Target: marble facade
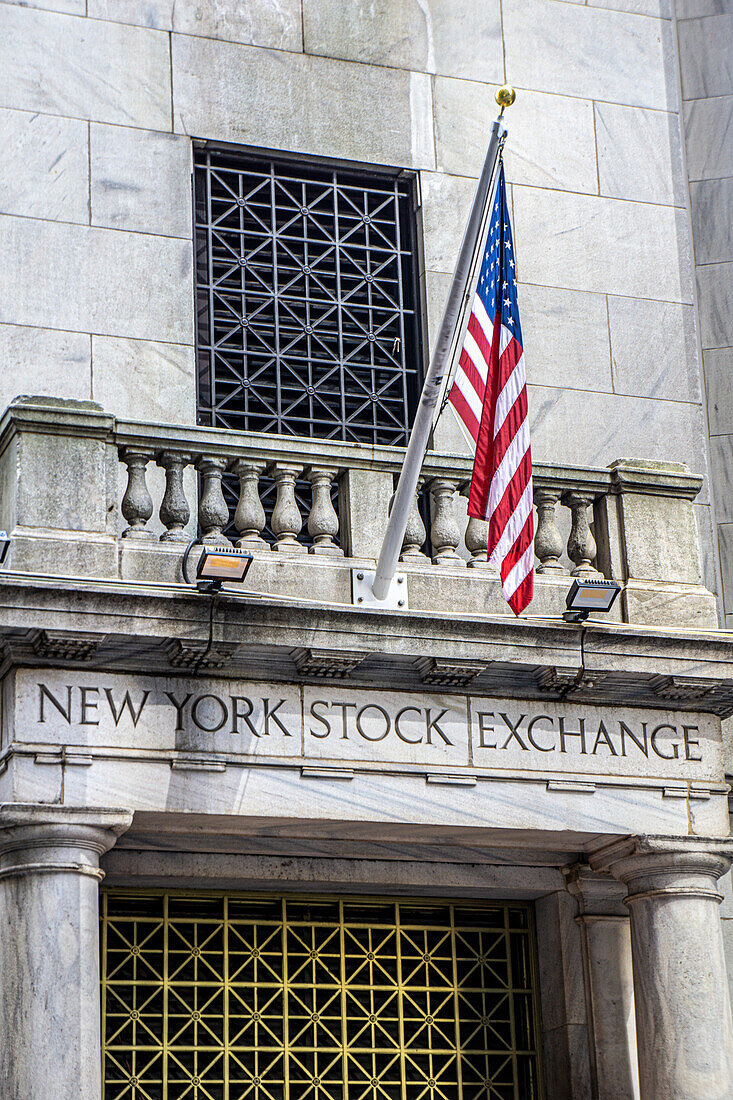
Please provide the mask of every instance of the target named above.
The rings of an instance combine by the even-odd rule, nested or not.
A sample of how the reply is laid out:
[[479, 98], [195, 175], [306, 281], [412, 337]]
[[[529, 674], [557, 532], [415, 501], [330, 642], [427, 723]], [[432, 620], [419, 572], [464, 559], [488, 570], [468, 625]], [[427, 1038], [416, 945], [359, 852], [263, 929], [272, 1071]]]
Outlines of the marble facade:
[[[733, 1096], [733, 965], [729, 775], [733, 688], [731, 639], [718, 624], [733, 625], [733, 512], [730, 504], [731, 382], [731, 104], [728, 0], [516, 0], [0, 0], [0, 125], [5, 153], [0, 179], [0, 413], [0, 523], [13, 537], [0, 588], [0, 1097], [9, 1100], [100, 1100], [98, 885], [207, 890], [304, 891], [532, 901], [536, 919], [546, 1100], [731, 1100]], [[395, 455], [309, 441], [230, 442], [197, 425], [191, 186], [193, 138], [411, 169], [420, 175], [420, 277], [427, 342], [434, 338], [481, 159], [495, 85], [507, 79], [518, 87], [505, 154], [517, 249], [537, 485], [553, 518], [531, 618], [515, 623], [501, 599], [497, 577], [474, 557], [457, 490], [469, 470], [465, 443], [447, 411], [425, 469], [450, 505], [448, 564], [414, 550], [403, 563], [409, 597], [398, 611], [376, 611], [351, 604], [352, 570], [374, 567], [392, 488]], [[227, 466], [255, 483], [239, 510], [258, 513], [257, 471], [284, 468], [340, 478], [340, 547], [309, 555], [284, 528], [274, 553], [243, 520], [239, 529], [255, 557], [251, 595], [228, 588], [215, 604], [181, 584], [181, 550], [196, 525], [197, 475]], [[581, 630], [559, 619], [571, 572], [584, 568], [564, 551], [573, 524], [596, 566], [623, 586], [612, 615]]]

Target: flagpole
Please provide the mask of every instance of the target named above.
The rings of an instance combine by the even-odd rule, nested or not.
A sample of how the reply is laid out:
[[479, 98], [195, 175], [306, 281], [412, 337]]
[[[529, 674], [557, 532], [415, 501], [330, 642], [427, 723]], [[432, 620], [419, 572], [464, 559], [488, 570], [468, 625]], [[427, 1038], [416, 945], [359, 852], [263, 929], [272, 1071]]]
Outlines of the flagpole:
[[447, 300], [429, 368], [425, 378], [382, 545], [372, 586], [372, 595], [378, 602], [385, 599], [397, 567], [407, 525], [433, 423], [433, 416], [441, 391], [456, 328], [461, 313], [492, 182], [501, 147], [507, 131], [502, 117], [504, 108], [514, 102], [516, 92], [506, 84], [496, 92], [496, 99], [500, 107], [499, 115], [492, 125], [487, 151], [459, 252]]

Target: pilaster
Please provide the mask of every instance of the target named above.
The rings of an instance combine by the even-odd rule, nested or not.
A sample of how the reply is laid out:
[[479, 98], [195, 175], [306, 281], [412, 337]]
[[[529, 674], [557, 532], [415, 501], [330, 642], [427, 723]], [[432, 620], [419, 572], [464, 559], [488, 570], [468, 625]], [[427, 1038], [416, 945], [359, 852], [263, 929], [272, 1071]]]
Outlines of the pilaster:
[[47, 805], [13, 804], [0, 807], [0, 983], [0, 1078], [3, 1096], [22, 1100], [99, 1100], [101, 1094], [98, 887], [103, 875], [98, 860], [130, 825], [133, 815], [123, 810], [56, 807]]
[[625, 887], [612, 877], [595, 873], [586, 865], [576, 864], [564, 869], [567, 890], [578, 900], [578, 914], [575, 919], [580, 929], [586, 1003], [588, 1037], [594, 1100], [639, 1100], [639, 1088], [633, 991], [633, 978], [629, 915], [624, 903]]
[[595, 870], [611, 874], [626, 885], [630, 918], [641, 1097], [645, 1100], [727, 1100], [733, 1096], [733, 1030], [720, 919], [718, 880], [733, 860], [733, 840], [721, 838], [639, 836], [618, 840], [596, 852], [589, 861]]

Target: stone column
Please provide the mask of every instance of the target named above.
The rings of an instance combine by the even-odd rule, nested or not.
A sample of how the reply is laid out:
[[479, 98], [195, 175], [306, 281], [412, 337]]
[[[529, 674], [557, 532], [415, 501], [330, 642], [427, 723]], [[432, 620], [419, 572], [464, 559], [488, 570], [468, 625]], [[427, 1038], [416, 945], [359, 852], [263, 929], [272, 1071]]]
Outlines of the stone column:
[[58, 807], [47, 805], [10, 804], [0, 807], [0, 1093], [11, 1100], [99, 1100], [101, 1092], [98, 886], [103, 875], [98, 859], [131, 824], [132, 815], [124, 811]]
[[575, 922], [580, 926], [586, 1003], [588, 1036], [594, 1100], [640, 1100], [633, 990], [633, 979], [629, 915], [624, 903], [625, 887], [614, 878], [597, 874], [584, 865], [574, 865], [564, 871], [568, 891], [577, 899], [579, 912]]
[[592, 868], [610, 873], [626, 884], [630, 917], [641, 1097], [646, 1100], [728, 1100], [733, 1096], [733, 1029], [719, 910], [718, 880], [727, 869], [733, 857], [733, 841], [723, 838], [641, 836], [622, 839], [600, 849], [590, 860]]

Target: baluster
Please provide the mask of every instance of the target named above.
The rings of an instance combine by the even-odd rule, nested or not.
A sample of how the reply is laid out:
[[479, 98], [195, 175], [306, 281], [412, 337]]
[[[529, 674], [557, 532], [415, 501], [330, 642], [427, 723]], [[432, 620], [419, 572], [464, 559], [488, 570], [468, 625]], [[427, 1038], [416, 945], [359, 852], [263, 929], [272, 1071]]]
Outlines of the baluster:
[[462, 566], [466, 563], [455, 551], [462, 538], [455, 516], [455, 482], [445, 478], [433, 478], [429, 484], [434, 506], [431, 528], [431, 541], [433, 549], [433, 562], [439, 565]]
[[537, 487], [534, 491], [534, 500], [537, 510], [537, 527], [535, 537], [535, 553], [540, 563], [537, 568], [537, 573], [558, 574], [567, 574], [567, 569], [558, 561], [563, 551], [563, 540], [555, 520], [555, 506], [561, 495], [559, 489], [551, 487]]
[[587, 509], [594, 501], [594, 495], [577, 491], [571, 491], [564, 496], [563, 500], [571, 510], [572, 525], [567, 547], [568, 556], [576, 567], [572, 570], [572, 576], [597, 576], [598, 572], [592, 564], [596, 557], [597, 547], [588, 523]]
[[153, 532], [147, 529], [146, 525], [153, 512], [153, 504], [146, 482], [146, 470], [147, 464], [153, 456], [151, 452], [131, 449], [125, 449], [122, 453], [122, 461], [126, 464], [128, 471], [128, 482], [121, 504], [121, 512], [128, 525], [121, 536], [125, 538], [133, 537], [145, 539], [154, 539]]
[[189, 537], [184, 529], [190, 520], [190, 509], [185, 494], [183, 479], [184, 468], [191, 462], [190, 456], [164, 450], [157, 460], [157, 465], [165, 470], [166, 487], [159, 511], [159, 518], [167, 530], [159, 537], [161, 541], [187, 542]]
[[[419, 512], [418, 497], [424, 482], [420, 481], [409, 513], [401, 551], [400, 560], [415, 563], [428, 562], [428, 557], [420, 551], [426, 540], [426, 530]], [[390, 502], [390, 512], [394, 497]]]
[[199, 504], [199, 523], [203, 532], [202, 541], [207, 544], [222, 545], [229, 545], [229, 541], [222, 532], [229, 519], [229, 510], [222, 491], [222, 477], [227, 465], [226, 459], [216, 457], [204, 456], [199, 459], [197, 466], [203, 482]]
[[310, 467], [305, 473], [312, 486], [312, 505], [308, 521], [308, 531], [313, 539], [313, 544], [310, 548], [310, 553], [318, 555], [333, 556], [343, 555], [343, 551], [334, 541], [339, 531], [339, 520], [331, 498], [331, 488], [333, 480], [338, 475], [338, 469], [331, 467]]
[[276, 537], [275, 550], [290, 553], [304, 553], [307, 549], [296, 539], [303, 526], [301, 515], [295, 497], [295, 482], [302, 469], [300, 466], [284, 464], [277, 462], [272, 466], [272, 475], [276, 483], [276, 503], [272, 513], [271, 526]]
[[240, 536], [236, 544], [239, 548], [254, 549], [269, 549], [268, 543], [260, 536], [266, 521], [265, 512], [259, 494], [259, 478], [265, 467], [266, 463], [245, 459], [237, 459], [232, 468], [239, 480], [239, 497], [234, 517], [234, 524]]
[[467, 566], [472, 568], [489, 566], [487, 558], [488, 530], [488, 522], [469, 516], [466, 528], [464, 539], [466, 547], [471, 556]]

